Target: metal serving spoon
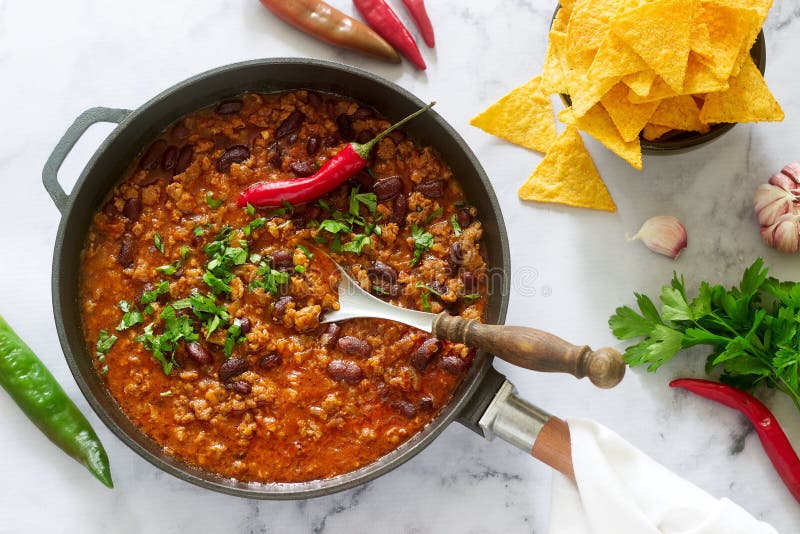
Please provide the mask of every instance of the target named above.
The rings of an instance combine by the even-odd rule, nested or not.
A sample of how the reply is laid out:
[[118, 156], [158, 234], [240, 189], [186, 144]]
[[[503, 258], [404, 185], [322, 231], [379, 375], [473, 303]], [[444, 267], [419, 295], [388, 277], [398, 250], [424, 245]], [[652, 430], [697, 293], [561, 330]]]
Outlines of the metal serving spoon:
[[620, 352], [611, 348], [604, 348], [594, 351], [587, 346], [575, 346], [556, 336], [533, 328], [501, 325], [489, 325], [443, 312], [436, 314], [401, 308], [380, 300], [364, 290], [331, 258], [341, 275], [338, 291], [340, 310], [326, 312], [321, 319], [320, 323], [331, 323], [357, 318], [380, 318], [399, 322], [429, 333], [438, 338], [485, 350], [512, 364], [536, 371], [569, 373], [579, 379], [588, 376], [592, 383], [601, 388], [612, 388], [621, 381], [625, 372], [625, 364]]

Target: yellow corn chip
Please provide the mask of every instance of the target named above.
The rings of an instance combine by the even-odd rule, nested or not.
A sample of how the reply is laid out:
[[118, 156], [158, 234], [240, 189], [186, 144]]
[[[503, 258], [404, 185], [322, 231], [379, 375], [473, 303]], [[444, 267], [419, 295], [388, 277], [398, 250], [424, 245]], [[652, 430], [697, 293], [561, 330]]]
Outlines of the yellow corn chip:
[[658, 139], [671, 130], [671, 128], [663, 126], [648, 123], [643, 129], [642, 134], [645, 139], [649, 141], [653, 141]]
[[655, 0], [619, 14], [611, 20], [611, 30], [630, 46], [676, 93], [682, 91], [689, 51], [693, 11], [696, 0]]
[[616, 211], [616, 207], [591, 158], [576, 128], [568, 127], [555, 141], [543, 159], [525, 183], [520, 187], [518, 194], [521, 199], [563, 204], [600, 210]]
[[576, 116], [582, 116], [597, 103], [613, 87], [620, 81], [619, 77], [610, 78], [592, 79], [585, 75], [581, 75], [569, 77], [570, 71], [564, 73], [567, 77], [567, 84], [570, 89], [569, 94], [571, 99], [572, 107]]
[[694, 52], [690, 52], [686, 75], [684, 82], [683, 94], [695, 94], [721, 91], [727, 89], [729, 85], [727, 81], [721, 80], [714, 75], [710, 67], [704, 64]]
[[609, 115], [601, 105], [597, 104], [590, 109], [586, 114], [580, 117], [576, 117], [571, 108], [565, 108], [558, 115], [559, 120], [569, 125], [574, 126], [587, 133], [599, 141], [612, 151], [628, 162], [635, 168], [641, 170], [642, 166], [642, 157], [640, 143], [638, 136], [634, 141], [626, 142], [621, 136]]
[[568, 24], [571, 14], [572, 9], [567, 7], [563, 6], [558, 10], [551, 26], [551, 30], [556, 31], [562, 32], [566, 33]]
[[638, 104], [631, 103], [628, 98], [629, 89], [625, 84], [620, 82], [603, 97], [601, 103], [609, 115], [624, 141], [629, 142], [636, 139], [658, 106], [658, 102]]
[[682, 95], [662, 100], [650, 119], [650, 122], [656, 125], [687, 131], [695, 131], [703, 133], [707, 132], [709, 128], [708, 124], [700, 121], [700, 110], [692, 96], [686, 95]]
[[572, 11], [567, 30], [567, 38], [568, 46], [566, 52], [567, 63], [570, 68], [586, 73], [589, 68], [605, 34], [608, 30], [608, 22], [620, 7], [622, 0], [576, 0]]
[[492, 134], [524, 147], [545, 153], [557, 134], [553, 113], [552, 103], [549, 97], [543, 95], [540, 88], [541, 78], [537, 76], [525, 84], [513, 90], [471, 120], [470, 124]]
[[543, 93], [547, 95], [557, 93], [568, 93], [569, 89], [567, 83], [564, 73], [562, 62], [563, 55], [566, 44], [566, 34], [554, 30], [549, 33], [549, 42], [546, 54], [543, 70], [541, 77], [542, 81], [541, 86]]
[[629, 92], [629, 100], [634, 103], [643, 103], [657, 101], [672, 97], [677, 95], [658, 75], [654, 81], [648, 94], [644, 96], [640, 96], [634, 92]]
[[754, 40], [758, 32], [757, 24], [759, 17], [758, 12], [754, 9], [731, 7], [711, 2], [706, 2], [699, 20], [707, 26], [710, 39], [710, 53], [702, 53], [713, 73], [720, 79], [727, 80], [731, 75], [741, 50], [746, 47], [748, 51], [753, 41], [745, 44], [753, 30], [752, 39]]
[[559, 2], [562, 8], [569, 10], [571, 10], [575, 4], [575, 0], [564, 0]]
[[637, 96], [645, 96], [649, 95], [651, 89], [656, 76], [655, 71], [650, 69], [624, 76], [622, 80]]
[[710, 123], [773, 121], [780, 121], [784, 119], [784, 114], [780, 106], [768, 88], [763, 78], [750, 57], [744, 64], [739, 75], [729, 80], [730, 88], [725, 91], [707, 94], [702, 108], [700, 112], [700, 118], [703, 122]]
[[649, 67], [628, 45], [612, 32], [608, 32], [604, 38], [588, 72], [588, 79], [616, 77], [620, 77], [645, 70]]
[[711, 56], [713, 52], [708, 26], [703, 20], [704, 14], [703, 2], [696, 3], [690, 37], [690, 50], [707, 57]]

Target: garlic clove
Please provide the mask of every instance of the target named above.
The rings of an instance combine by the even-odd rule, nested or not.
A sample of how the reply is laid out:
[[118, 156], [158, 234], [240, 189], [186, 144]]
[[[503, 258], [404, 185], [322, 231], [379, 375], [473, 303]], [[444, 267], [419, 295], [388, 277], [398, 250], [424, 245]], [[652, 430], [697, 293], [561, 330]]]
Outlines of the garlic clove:
[[793, 180], [796, 184], [800, 184], [800, 162], [794, 162], [786, 165], [780, 172]]
[[677, 218], [670, 216], [656, 216], [646, 220], [640, 229], [630, 240], [640, 240], [652, 251], [669, 257], [674, 260], [687, 245], [688, 241], [688, 236], [685, 227]]
[[789, 192], [776, 185], [770, 184], [761, 184], [757, 189], [753, 198], [753, 203], [759, 222], [763, 226], [769, 226], [775, 223], [780, 216], [789, 212], [793, 211], [795, 196]]
[[797, 194], [800, 186], [793, 178], [782, 172], [778, 172], [771, 176], [768, 183], [790, 193]]
[[800, 248], [800, 215], [792, 213], [788, 213], [780, 217], [773, 225], [762, 228], [762, 238], [768, 245], [777, 249], [782, 252], [791, 253], [796, 253]]

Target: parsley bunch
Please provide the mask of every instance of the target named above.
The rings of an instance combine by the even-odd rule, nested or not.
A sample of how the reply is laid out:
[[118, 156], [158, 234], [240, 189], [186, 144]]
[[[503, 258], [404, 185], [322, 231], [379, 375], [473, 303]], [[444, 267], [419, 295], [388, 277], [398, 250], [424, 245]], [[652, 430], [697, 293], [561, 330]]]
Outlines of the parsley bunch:
[[[359, 193], [359, 187], [354, 187], [350, 193], [348, 213], [335, 210], [326, 202], [320, 200], [319, 205], [328, 211], [332, 211], [331, 218], [325, 219], [320, 222], [318, 230], [324, 230], [334, 235], [330, 245], [332, 252], [348, 252], [360, 254], [365, 246], [372, 246], [370, 235], [374, 234], [381, 235], [381, 228], [377, 223], [377, 219], [373, 222], [369, 222], [360, 215], [360, 205], [363, 204], [367, 209], [370, 215], [374, 218], [377, 206], [377, 196], [373, 193]], [[353, 234], [351, 241], [343, 244], [340, 235]], [[315, 241], [323, 243], [328, 241], [324, 236], [318, 235]]]
[[674, 274], [671, 284], [661, 289], [661, 313], [647, 295], [635, 294], [640, 314], [627, 306], [618, 308], [608, 321], [613, 333], [618, 339], [645, 338], [625, 351], [625, 360], [631, 366], [648, 365], [648, 371], [655, 371], [674, 356], [679, 350], [698, 345], [709, 345], [712, 349], [705, 366], [708, 374], [720, 367], [722, 371], [721, 380], [743, 389], [764, 385], [777, 389], [790, 396], [800, 411], [800, 389], [798, 385], [798, 366], [800, 359], [800, 283], [779, 281], [768, 276], [760, 257], [744, 272], [740, 286], [731, 288], [702, 282], [695, 298], [688, 299], [683, 278]]

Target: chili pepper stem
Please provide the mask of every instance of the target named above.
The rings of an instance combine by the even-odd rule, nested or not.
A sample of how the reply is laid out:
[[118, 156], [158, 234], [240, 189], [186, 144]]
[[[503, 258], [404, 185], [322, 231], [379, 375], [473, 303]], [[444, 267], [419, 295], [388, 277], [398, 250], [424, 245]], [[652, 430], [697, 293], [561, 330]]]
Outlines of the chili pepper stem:
[[355, 143], [351, 143], [355, 152], [363, 159], [367, 160], [371, 151], [378, 142], [396, 129], [433, 107], [437, 103], [434, 101], [390, 126], [368, 142], [363, 144]]

